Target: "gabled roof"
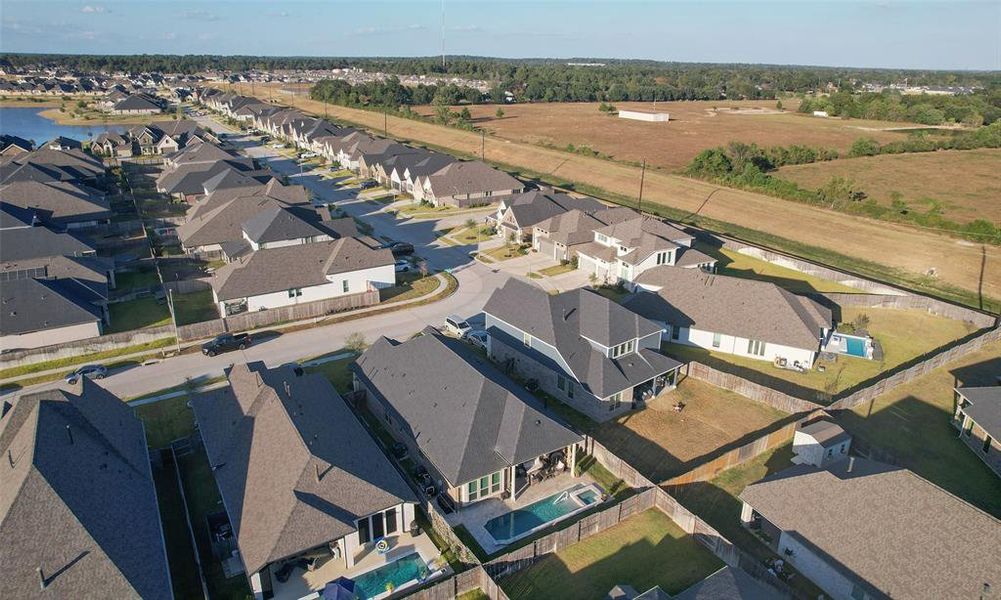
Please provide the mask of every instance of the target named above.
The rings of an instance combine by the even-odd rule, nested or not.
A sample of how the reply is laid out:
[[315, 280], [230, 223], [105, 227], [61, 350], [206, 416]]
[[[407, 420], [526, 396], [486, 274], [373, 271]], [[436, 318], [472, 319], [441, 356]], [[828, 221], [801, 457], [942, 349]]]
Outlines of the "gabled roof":
[[105, 219], [111, 216], [110, 203], [104, 196], [95, 194], [95, 190], [63, 181], [18, 181], [0, 186], [0, 201], [34, 211], [43, 222], [64, 223]]
[[317, 226], [318, 216], [314, 211], [315, 219], [308, 219], [306, 214], [302, 214], [298, 211], [276, 206], [272, 206], [258, 213], [243, 223], [243, 231], [250, 240], [259, 244], [264, 243], [314, 237], [328, 234]]
[[769, 522], [806, 545], [835, 569], [852, 573], [881, 593], [893, 598], [977, 598], [983, 592], [985, 583], [995, 590], [1001, 586], [1001, 521], [974, 507], [907, 470], [866, 459], [851, 458], [820, 468], [808, 465], [793, 466], [747, 487], [739, 496]]
[[215, 272], [212, 284], [220, 301], [254, 296], [269, 293], [330, 283], [326, 276], [391, 265], [395, 262], [390, 249], [374, 249], [351, 237], [333, 240], [258, 250], [246, 257], [224, 265]]
[[0, 201], [0, 230], [32, 227], [38, 219], [37, 213], [31, 209]]
[[650, 235], [677, 244], [689, 243], [694, 239], [691, 235], [661, 220], [645, 216], [636, 216], [635, 218], [616, 222], [596, 230], [596, 232], [620, 241], [624, 246], [633, 247], [641, 245], [646, 237]]
[[970, 403], [962, 411], [967, 415], [996, 440], [1001, 440], [1001, 385], [980, 387], [960, 387], [955, 390]]
[[[777, 597], [781, 597], [775, 589], [755, 579], [739, 568], [729, 566], [725, 566], [708, 577], [700, 581], [673, 597], [673, 600], [772, 600]], [[647, 600], [644, 594], [634, 600]]]
[[160, 111], [162, 107], [144, 95], [131, 95], [115, 104], [113, 110], [145, 110]]
[[48, 279], [27, 278], [4, 281], [0, 293], [0, 335], [18, 335], [37, 331], [100, 321], [102, 317], [101, 309], [94, 303], [103, 300], [98, 293], [82, 283], [71, 279]]
[[[0, 580], [0, 598], [118, 598], [171, 599], [172, 592], [157, 503], [142, 426], [125, 403], [85, 377], [72, 389], [53, 389], [21, 396], [0, 420], [0, 452], [5, 458], [0, 465], [0, 560], [4, 572]], [[40, 590], [39, 568], [46, 587]]]
[[93, 254], [97, 251], [91, 244], [71, 233], [64, 233], [56, 231], [44, 226], [3, 229], [0, 233], [0, 261], [7, 263], [51, 256], [80, 256]]
[[533, 226], [545, 220], [572, 210], [578, 210], [584, 213], [591, 213], [604, 209], [604, 205], [595, 199], [587, 197], [575, 198], [567, 194], [547, 192], [533, 190], [516, 195], [504, 201], [505, 205], [519, 227], [525, 228]]
[[[319, 217], [310, 205], [301, 203], [297, 204], [288, 203], [265, 195], [237, 196], [211, 210], [197, 210], [198, 216], [192, 218], [177, 228], [178, 237], [187, 248], [204, 246], [243, 239], [246, 224], [259, 215], [272, 214], [272, 218], [284, 213], [288, 216], [299, 215], [299, 220], [318, 222]], [[266, 224], [262, 221], [254, 221], [251, 225], [254, 235], [261, 235]], [[292, 211], [285, 213], [273, 212], [285, 209]]]
[[423, 334], [401, 343], [381, 336], [351, 367], [367, 387], [400, 415], [421, 451], [451, 485], [458, 485], [579, 442], [582, 438], [549, 414], [537, 400], [460, 342], [441, 336], [432, 330], [425, 330]]
[[818, 350], [822, 330], [832, 327], [832, 313], [830, 309], [804, 296], [797, 296], [773, 283], [714, 274], [699, 270], [665, 265], [646, 270], [636, 278], [636, 283], [651, 292], [641, 292], [627, 299], [623, 304], [650, 319], [684, 327], [692, 326], [702, 330], [810, 350]]
[[480, 161], [457, 161], [449, 164], [438, 171], [428, 176], [428, 180], [435, 197], [446, 197], [490, 191], [516, 193], [524, 189], [524, 185], [515, 178]]
[[290, 366], [268, 369], [259, 362], [235, 365], [227, 371], [230, 387], [197, 396], [191, 403], [248, 574], [256, 573], [268, 564], [292, 556], [355, 532], [357, 519], [415, 499], [411, 490], [325, 377], [318, 374], [297, 375]]
[[[492, 294], [484, 308], [484, 312], [555, 347], [577, 380], [586, 385], [594, 396], [603, 398], [641, 383], [675, 368], [681, 363], [648, 349], [641, 349], [613, 360], [595, 348], [591, 342], [612, 347], [636, 338], [641, 338], [661, 332], [661, 327], [591, 290], [577, 289], [553, 295], [513, 277]], [[544, 364], [548, 360], [540, 353], [534, 352], [532, 356]], [[492, 327], [491, 334], [504, 338], [503, 332]], [[521, 347], [521, 339], [513, 346], [527, 352], [531, 349]]]

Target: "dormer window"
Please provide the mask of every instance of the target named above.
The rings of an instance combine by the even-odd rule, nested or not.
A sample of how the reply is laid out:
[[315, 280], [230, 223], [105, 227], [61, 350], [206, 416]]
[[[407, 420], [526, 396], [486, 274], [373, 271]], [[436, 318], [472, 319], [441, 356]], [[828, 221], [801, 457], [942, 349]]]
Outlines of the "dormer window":
[[596, 241], [599, 243], [606, 245], [608, 244], [608, 239], [605, 235], [600, 233], [596, 233]]
[[631, 353], [635, 350], [635, 339], [626, 342], [618, 345], [611, 348], [611, 358], [615, 359], [624, 355]]

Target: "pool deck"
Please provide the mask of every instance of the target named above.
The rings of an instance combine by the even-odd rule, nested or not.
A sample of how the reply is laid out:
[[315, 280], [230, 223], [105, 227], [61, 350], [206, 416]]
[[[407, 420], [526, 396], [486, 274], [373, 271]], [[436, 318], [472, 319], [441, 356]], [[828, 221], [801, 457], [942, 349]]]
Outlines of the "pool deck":
[[[319, 598], [324, 586], [342, 576], [353, 579], [373, 570], [413, 553], [418, 552], [424, 561], [429, 563], [440, 556], [440, 552], [426, 534], [415, 537], [406, 532], [393, 537], [392, 547], [386, 555], [380, 555], [372, 550], [357, 559], [354, 567], [348, 570], [343, 559], [331, 559], [312, 571], [296, 569], [286, 583], [280, 583], [274, 580], [274, 600], [294, 600]], [[444, 572], [436, 572], [430, 577], [435, 578], [452, 572], [446, 563]]]
[[[503, 500], [497, 496], [482, 501], [446, 516], [446, 520], [453, 526], [462, 524], [477, 541], [486, 553], [491, 554], [504, 548], [507, 544], [498, 544], [491, 534], [483, 526], [491, 519], [531, 504], [536, 501], [576, 486], [597, 485], [593, 479], [585, 473], [578, 477], [565, 473], [556, 477], [531, 485], [516, 501], [512, 499]], [[557, 520], [549, 524], [560, 522]]]

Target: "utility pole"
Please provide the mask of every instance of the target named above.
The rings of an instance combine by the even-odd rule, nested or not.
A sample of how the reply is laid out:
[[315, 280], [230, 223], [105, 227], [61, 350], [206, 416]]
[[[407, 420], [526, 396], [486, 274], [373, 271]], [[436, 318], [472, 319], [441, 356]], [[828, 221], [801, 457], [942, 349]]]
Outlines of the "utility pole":
[[171, 319], [174, 331], [176, 353], [179, 355], [181, 351], [179, 342], [179, 338], [176, 314], [173, 298], [173, 288], [168, 286], [168, 297], [167, 295], [169, 310], [170, 308]]
[[443, 73], [446, 65], [445, 54], [445, 0], [442, 0], [441, 5], [441, 43], [442, 65]]
[[388, 138], [388, 107], [384, 107], [384, 137]]
[[640, 181], [639, 194], [638, 211], [642, 214], [642, 199], [644, 183], [645, 176], [646, 162], [647, 161], [643, 160], [641, 170], [641, 177]]
[[481, 129], [481, 161], [486, 159], [485, 158], [485, 130]]

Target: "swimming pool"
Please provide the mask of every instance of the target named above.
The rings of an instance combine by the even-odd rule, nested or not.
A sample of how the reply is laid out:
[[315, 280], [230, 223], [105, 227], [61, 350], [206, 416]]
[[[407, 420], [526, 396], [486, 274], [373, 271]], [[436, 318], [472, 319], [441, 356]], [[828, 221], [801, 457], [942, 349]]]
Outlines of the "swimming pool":
[[554, 494], [526, 506], [488, 520], [483, 527], [499, 544], [507, 544], [547, 525], [565, 518], [599, 501], [599, 491], [593, 486], [578, 485], [571, 488]]
[[388, 564], [354, 578], [355, 588], [354, 592], [360, 600], [370, 600], [388, 592], [387, 585], [391, 583], [394, 591], [405, 585], [426, 578], [430, 573], [427, 565], [418, 553], [414, 552]]
[[848, 336], [844, 336], [847, 344], [846, 351], [848, 355], [865, 358], [867, 356], [866, 351], [866, 344], [864, 339], [862, 338]]

